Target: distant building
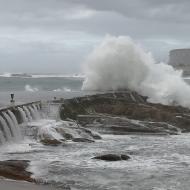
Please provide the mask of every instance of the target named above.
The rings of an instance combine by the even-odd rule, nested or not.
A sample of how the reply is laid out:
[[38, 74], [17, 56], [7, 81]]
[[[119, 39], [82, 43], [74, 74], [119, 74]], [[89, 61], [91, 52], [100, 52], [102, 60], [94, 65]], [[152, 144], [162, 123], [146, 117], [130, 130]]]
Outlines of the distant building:
[[173, 66], [174, 68], [183, 70], [183, 74], [184, 76], [189, 75], [190, 75], [190, 49], [175, 49], [170, 51], [169, 60], [169, 64]]

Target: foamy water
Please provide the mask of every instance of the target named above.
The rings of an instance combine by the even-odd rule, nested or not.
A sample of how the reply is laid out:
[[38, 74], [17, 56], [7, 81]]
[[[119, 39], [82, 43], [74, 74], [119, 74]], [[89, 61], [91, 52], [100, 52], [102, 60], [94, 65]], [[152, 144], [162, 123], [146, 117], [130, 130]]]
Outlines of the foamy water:
[[[190, 154], [189, 144], [190, 144], [190, 134], [182, 134], [184, 135], [172, 136], [141, 136], [137, 135], [122, 136], [104, 135], [102, 140], [100, 140], [94, 143], [65, 143], [65, 145], [54, 147], [45, 146], [33, 140], [26, 139], [22, 142], [18, 144], [11, 144], [4, 146], [1, 150], [0, 159], [27, 159], [31, 160], [31, 165], [29, 170], [33, 172], [35, 178], [50, 182], [56, 185], [67, 184], [73, 189], [88, 189], [95, 190], [109, 189], [113, 190], [120, 189], [125, 189], [134, 190], [141, 189], [145, 190], [154, 189], [156, 190], [161, 189], [165, 190], [169, 189], [174, 190], [180, 190], [178, 189], [188, 190], [190, 184], [189, 180]], [[127, 154], [131, 156], [131, 160], [127, 161], [111, 162], [98, 161], [91, 158], [97, 155], [110, 152]], [[42, 121], [38, 123], [42, 126]]]

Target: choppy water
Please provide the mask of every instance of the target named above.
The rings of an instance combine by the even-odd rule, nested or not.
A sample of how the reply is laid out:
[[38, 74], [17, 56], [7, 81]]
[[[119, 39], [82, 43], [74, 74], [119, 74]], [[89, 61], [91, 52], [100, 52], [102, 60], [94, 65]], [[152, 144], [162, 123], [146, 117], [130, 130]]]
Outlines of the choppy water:
[[55, 97], [60, 98], [65, 97], [63, 98], [67, 98], [75, 96], [79, 96], [84, 94], [84, 92], [81, 92], [82, 83], [84, 79], [80, 77], [74, 77], [54, 76], [50, 75], [49, 77], [43, 75], [43, 76], [25, 77], [12, 77], [8, 76], [4, 75], [6, 76], [0, 76], [0, 106], [4, 106], [9, 104], [10, 100], [10, 94], [14, 92], [15, 96], [16, 103], [20, 103], [32, 101], [43, 100], [50, 100], [54, 98]]
[[[44, 180], [51, 181], [51, 183], [62, 184], [68, 184], [72, 189], [95, 190], [146, 190], [189, 190], [190, 160], [190, 134], [182, 134], [184, 135], [172, 136], [142, 136], [136, 135], [122, 136], [104, 135], [102, 140], [100, 140], [94, 143], [68, 143], [62, 146], [56, 147], [43, 146], [35, 141], [25, 139], [22, 143], [4, 146], [1, 150], [0, 159], [28, 159], [32, 161], [32, 165], [30, 170], [34, 172], [35, 177]], [[98, 161], [91, 158], [102, 153], [102, 154], [110, 152], [122, 153], [131, 155], [131, 160], [127, 161], [111, 162]]]
[[38, 91], [76, 91], [81, 89], [82, 84], [83, 80], [82, 78], [70, 77], [48, 77], [32, 78], [12, 77], [0, 77], [0, 91], [29, 91], [33, 92]]

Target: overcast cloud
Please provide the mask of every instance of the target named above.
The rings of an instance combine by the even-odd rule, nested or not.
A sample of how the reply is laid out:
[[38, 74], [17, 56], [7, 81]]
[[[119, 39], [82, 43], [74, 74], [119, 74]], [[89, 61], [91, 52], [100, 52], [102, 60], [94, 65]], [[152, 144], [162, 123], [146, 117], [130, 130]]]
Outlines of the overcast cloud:
[[167, 61], [169, 50], [176, 48], [183, 48], [190, 47], [189, 37], [190, 25], [190, 14], [189, 10], [190, 4], [190, 0], [97, 0], [0, 0], [0, 72], [32, 72], [61, 73], [76, 73], [81, 72], [80, 68], [85, 58], [95, 45], [101, 41], [106, 34], [117, 35], [128, 35], [143, 46], [149, 51], [151, 51], [158, 61]]

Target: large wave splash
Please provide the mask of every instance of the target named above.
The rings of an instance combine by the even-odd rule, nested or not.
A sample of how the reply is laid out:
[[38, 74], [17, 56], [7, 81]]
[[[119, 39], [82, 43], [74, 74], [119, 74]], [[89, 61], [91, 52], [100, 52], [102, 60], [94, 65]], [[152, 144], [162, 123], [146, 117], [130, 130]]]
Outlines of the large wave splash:
[[148, 101], [155, 103], [170, 104], [176, 104], [188, 107], [190, 107], [190, 86], [183, 80], [182, 75], [182, 71], [176, 70], [171, 66], [164, 63], [156, 63], [150, 52], [146, 52], [140, 45], [134, 43], [134, 42], [130, 37], [124, 36], [116, 37], [110, 36], [106, 36], [100, 45], [96, 47], [94, 51], [88, 56], [85, 66], [85, 72], [86, 78], [83, 84], [82, 90], [103, 90], [101, 91], [113, 90], [128, 89], [136, 91], [140, 94], [148, 97]]

